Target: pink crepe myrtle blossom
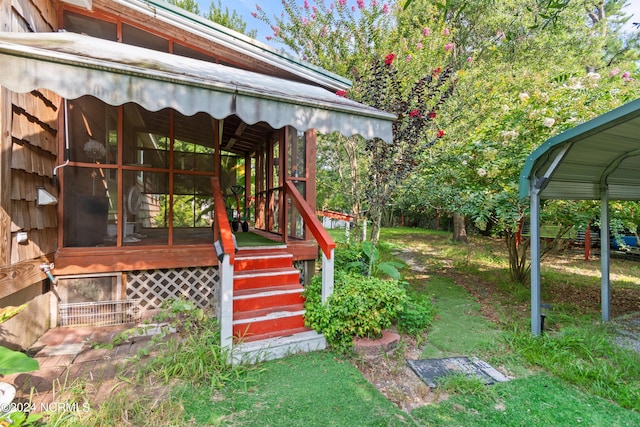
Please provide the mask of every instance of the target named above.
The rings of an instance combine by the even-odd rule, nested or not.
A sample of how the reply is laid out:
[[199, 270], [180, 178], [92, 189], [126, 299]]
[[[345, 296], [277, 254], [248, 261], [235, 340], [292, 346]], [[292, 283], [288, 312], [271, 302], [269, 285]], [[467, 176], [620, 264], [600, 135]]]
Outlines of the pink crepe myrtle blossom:
[[422, 49], [423, 48], [423, 44], [420, 42], [419, 41], [416, 45], [417, 50], [418, 49]]
[[609, 77], [613, 77], [619, 74], [620, 73], [620, 69], [619, 68], [615, 68], [611, 70], [609, 74]]
[[310, 6], [307, 0], [305, 0], [304, 3], [304, 7], [305, 9], [309, 9]]
[[365, 1], [363, 0], [357, 0], [357, 5], [359, 9], [363, 9], [365, 6]]
[[430, 29], [429, 27], [425, 27], [422, 32], [423, 36], [428, 37], [430, 34]]
[[631, 73], [629, 71], [625, 71], [622, 75], [621, 77], [627, 82], [629, 82], [633, 80], [631, 77]]
[[450, 31], [449, 28], [444, 28], [443, 31], [443, 35], [450, 35]]
[[470, 64], [473, 62], [473, 59], [470, 55], [466, 60], [467, 63]]
[[407, 62], [411, 61], [412, 57], [411, 53], [410, 55], [409, 53], [405, 58], [405, 59]]
[[356, 7], [354, 6], [351, 7], [352, 12], [355, 12], [356, 11]]
[[340, 0], [337, 2], [341, 5], [339, 6], [345, 6], [347, 2], [347, 0]]
[[389, 12], [389, 5], [386, 3], [385, 3], [382, 8], [382, 12], [385, 14], [388, 14]]
[[454, 46], [454, 44], [452, 43], [448, 43], [446, 44], [445, 44], [444, 48], [446, 52], [448, 52], [452, 50]]

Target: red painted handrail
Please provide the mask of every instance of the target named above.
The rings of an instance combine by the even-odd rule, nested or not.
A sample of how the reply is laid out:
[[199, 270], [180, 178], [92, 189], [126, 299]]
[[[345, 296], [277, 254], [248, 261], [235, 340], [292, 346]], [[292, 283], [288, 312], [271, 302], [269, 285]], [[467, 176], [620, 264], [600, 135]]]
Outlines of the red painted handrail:
[[229, 254], [230, 265], [234, 265], [235, 251], [235, 246], [233, 240], [233, 236], [226, 210], [218, 177], [211, 177], [211, 183], [214, 201], [214, 227], [218, 230], [221, 242], [225, 253]]
[[326, 257], [329, 259], [331, 258], [331, 250], [337, 246], [324, 228], [313, 211], [307, 203], [292, 181], [286, 180], [284, 186], [288, 195], [290, 196], [295, 206], [301, 215], [306, 225], [310, 230]]

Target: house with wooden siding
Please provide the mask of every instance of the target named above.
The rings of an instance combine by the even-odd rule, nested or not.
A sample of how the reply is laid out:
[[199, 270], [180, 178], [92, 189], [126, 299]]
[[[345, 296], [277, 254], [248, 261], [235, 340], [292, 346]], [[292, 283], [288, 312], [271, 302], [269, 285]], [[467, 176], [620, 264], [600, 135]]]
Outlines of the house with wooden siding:
[[[157, 309], [166, 301], [180, 297], [214, 310], [221, 324], [223, 345], [233, 346], [240, 337], [243, 351], [278, 349], [272, 354], [323, 347], [324, 338], [303, 326], [302, 284], [316, 271], [316, 259], [322, 259], [323, 297], [327, 298], [333, 288], [333, 243], [315, 215], [315, 149], [317, 134], [335, 132], [391, 141], [392, 116], [335, 94], [350, 87], [349, 80], [299, 60], [252, 39], [159, 0], [7, 0], [0, 5], [0, 307], [27, 304], [31, 314], [25, 316], [33, 335], [55, 326], [100, 325], [136, 321], [142, 312]], [[0, 338], [10, 345], [10, 333], [0, 329]], [[22, 337], [21, 347], [37, 337]]]

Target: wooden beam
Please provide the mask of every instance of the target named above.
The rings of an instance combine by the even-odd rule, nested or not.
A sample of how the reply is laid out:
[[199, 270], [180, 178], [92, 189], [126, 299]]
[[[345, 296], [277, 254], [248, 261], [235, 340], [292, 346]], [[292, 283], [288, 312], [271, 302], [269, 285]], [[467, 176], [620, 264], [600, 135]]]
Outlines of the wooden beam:
[[244, 132], [247, 126], [247, 124], [243, 122], [241, 122], [234, 132], [234, 137], [231, 137], [229, 141], [225, 148], [227, 150], [228, 150], [237, 142], [237, 138], [234, 138], [237, 137], [241, 137]]
[[0, 267], [0, 299], [9, 296], [38, 282], [43, 280], [47, 277], [41, 269], [40, 271], [40, 265], [44, 263], [51, 263], [54, 258], [50, 255], [48, 256], [18, 263], [8, 266]]

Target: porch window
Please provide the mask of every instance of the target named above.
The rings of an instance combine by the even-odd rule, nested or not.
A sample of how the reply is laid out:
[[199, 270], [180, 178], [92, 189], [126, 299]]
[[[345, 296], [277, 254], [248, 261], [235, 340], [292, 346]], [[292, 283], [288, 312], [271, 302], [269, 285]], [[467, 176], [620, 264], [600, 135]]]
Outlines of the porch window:
[[167, 109], [156, 112], [147, 111], [137, 104], [129, 103], [119, 107], [110, 106], [92, 97], [87, 96], [69, 102], [69, 131], [70, 165], [64, 169], [62, 177], [64, 225], [64, 247], [204, 244], [212, 242], [210, 177], [214, 175], [214, 144], [213, 121], [209, 115], [202, 114], [186, 117], [176, 111]]

